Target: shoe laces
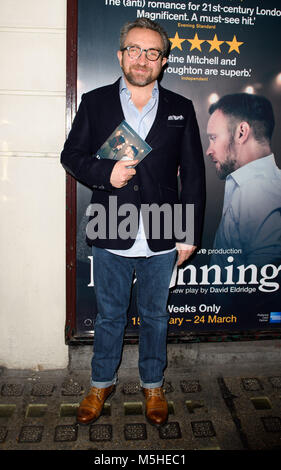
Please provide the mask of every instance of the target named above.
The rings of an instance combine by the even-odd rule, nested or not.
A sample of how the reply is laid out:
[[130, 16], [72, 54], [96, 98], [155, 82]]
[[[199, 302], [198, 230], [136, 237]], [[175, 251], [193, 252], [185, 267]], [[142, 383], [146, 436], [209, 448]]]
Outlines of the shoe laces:
[[91, 391], [91, 395], [95, 395], [101, 402], [102, 399], [101, 394], [103, 390], [99, 388], [93, 387], [92, 387]]
[[160, 398], [163, 398], [164, 394], [162, 388], [160, 387], [158, 388], [150, 389], [146, 389], [146, 393], [148, 399], [149, 398], [156, 396]]

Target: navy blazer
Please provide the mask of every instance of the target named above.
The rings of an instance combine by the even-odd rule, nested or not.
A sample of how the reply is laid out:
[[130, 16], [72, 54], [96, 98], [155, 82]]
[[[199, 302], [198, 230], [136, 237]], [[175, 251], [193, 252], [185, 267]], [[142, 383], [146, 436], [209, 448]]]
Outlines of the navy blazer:
[[[186, 204], [194, 204], [194, 238], [187, 237], [190, 242], [197, 246], [200, 244], [205, 202], [205, 171], [203, 153], [197, 121], [192, 102], [188, 99], [166, 89], [159, 85], [159, 103], [156, 118], [145, 140], [153, 149], [136, 167], [136, 173], [126, 186], [118, 189], [113, 187], [110, 182], [110, 176], [116, 161], [108, 159], [98, 159], [93, 156], [124, 118], [120, 100], [118, 79], [114, 84], [102, 87], [84, 94], [61, 154], [61, 162], [66, 171], [79, 181], [93, 190], [92, 203], [103, 205], [106, 213], [106, 235], [95, 239], [91, 236], [87, 238], [88, 244], [113, 249], [128, 249], [134, 244], [134, 236], [124, 239], [117, 236], [112, 238], [109, 233], [109, 212], [110, 196], [116, 196], [114, 203], [118, 210], [122, 204], [131, 203], [139, 210], [142, 203], [150, 206], [154, 203], [160, 205], [167, 203], [172, 207], [182, 207], [181, 216], [181, 227], [186, 231], [191, 230], [186, 221]], [[173, 234], [172, 238], [165, 232], [164, 217], [159, 217], [159, 234], [146, 233], [148, 244], [152, 251], [160, 251], [173, 248], [176, 241], [186, 241], [185, 237], [180, 239]], [[118, 216], [118, 223], [129, 215]], [[134, 228], [136, 235], [138, 227]], [[179, 167], [180, 183], [178, 176]]]

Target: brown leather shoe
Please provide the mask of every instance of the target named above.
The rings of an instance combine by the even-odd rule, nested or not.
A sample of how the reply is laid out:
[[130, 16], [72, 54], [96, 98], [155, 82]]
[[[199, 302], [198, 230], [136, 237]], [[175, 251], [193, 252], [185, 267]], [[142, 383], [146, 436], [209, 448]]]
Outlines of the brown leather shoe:
[[101, 414], [103, 407], [104, 403], [109, 396], [115, 391], [115, 385], [111, 385], [110, 387], [104, 388], [91, 387], [89, 394], [84, 398], [79, 407], [77, 413], [77, 422], [83, 425], [87, 425], [97, 420]]
[[158, 426], [165, 424], [168, 418], [168, 404], [166, 399], [164, 395], [163, 387], [161, 387], [151, 389], [143, 388], [143, 392], [145, 396], [146, 400], [146, 417], [150, 424]]

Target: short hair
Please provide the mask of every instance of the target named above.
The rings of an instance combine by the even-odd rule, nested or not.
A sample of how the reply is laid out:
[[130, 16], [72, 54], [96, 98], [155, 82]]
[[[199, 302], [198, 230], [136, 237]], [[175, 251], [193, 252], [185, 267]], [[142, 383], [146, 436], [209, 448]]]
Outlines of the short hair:
[[253, 131], [255, 139], [260, 142], [265, 139], [270, 142], [271, 140], [275, 124], [275, 120], [272, 106], [269, 100], [263, 96], [245, 93], [237, 93], [223, 96], [217, 102], [212, 104], [209, 109], [209, 113], [213, 114], [216, 110], [220, 110], [227, 116], [237, 124], [237, 121], [245, 121], [249, 124]]
[[125, 40], [127, 35], [131, 29], [136, 28], [140, 28], [149, 29], [155, 31], [159, 33], [162, 39], [163, 43], [163, 56], [168, 58], [170, 47], [170, 42], [167, 34], [165, 30], [157, 23], [147, 18], [137, 18], [139, 19], [125, 23], [120, 32], [120, 51], [125, 47]]

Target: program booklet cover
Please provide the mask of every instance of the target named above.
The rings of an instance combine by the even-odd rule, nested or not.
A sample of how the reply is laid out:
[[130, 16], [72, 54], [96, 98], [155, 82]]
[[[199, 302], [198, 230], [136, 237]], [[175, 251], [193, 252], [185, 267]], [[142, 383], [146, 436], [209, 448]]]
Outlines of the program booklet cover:
[[152, 149], [129, 125], [124, 119], [117, 127], [114, 131], [103, 144], [95, 155], [95, 157], [100, 159], [104, 158], [116, 160], [132, 160], [137, 159], [139, 163]]

